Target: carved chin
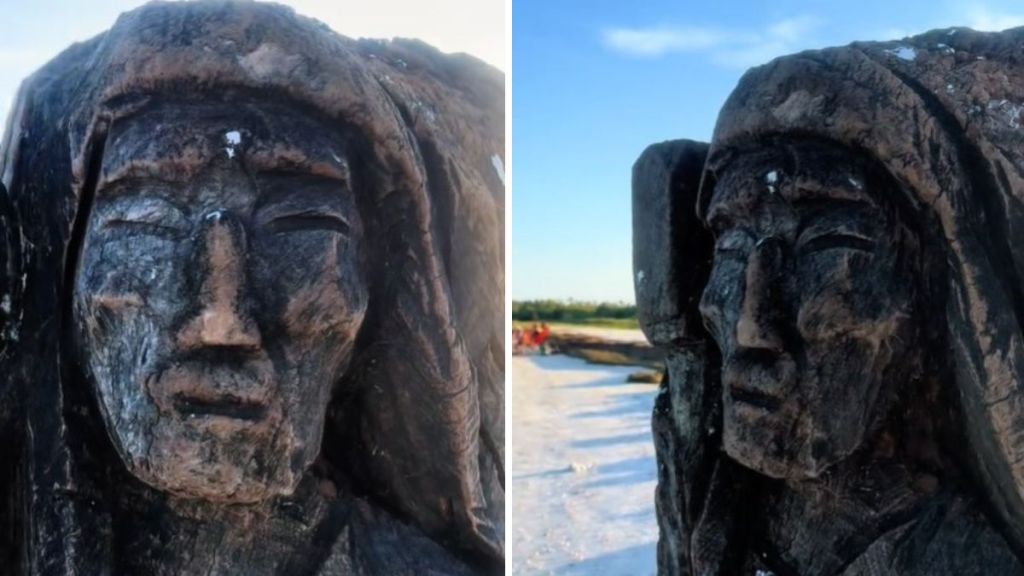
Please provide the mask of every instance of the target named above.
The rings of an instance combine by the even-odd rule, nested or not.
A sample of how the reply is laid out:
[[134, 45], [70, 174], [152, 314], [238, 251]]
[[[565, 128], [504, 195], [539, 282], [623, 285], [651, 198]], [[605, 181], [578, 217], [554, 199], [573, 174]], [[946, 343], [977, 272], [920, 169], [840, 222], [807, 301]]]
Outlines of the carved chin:
[[770, 454], [760, 451], [755, 447], [736, 442], [729, 442], [727, 437], [725, 449], [727, 455], [743, 466], [770, 478], [786, 480], [804, 480], [817, 478], [841, 458], [825, 460], [816, 459], [806, 450], [800, 450], [790, 453], [786, 452]]
[[204, 421], [176, 422], [162, 422], [156, 425], [148, 452], [143, 455], [132, 455], [127, 459], [130, 472], [142, 481], [156, 489], [183, 498], [241, 504], [256, 503], [277, 496], [292, 495], [311, 459], [303, 446], [297, 445], [293, 434], [284, 432], [275, 434], [276, 425], [245, 426], [213, 417]]
[[730, 402], [726, 402], [724, 408], [723, 448], [728, 456], [743, 466], [768, 477], [787, 480], [801, 480], [817, 478], [838, 462], [850, 455], [856, 448], [857, 441], [848, 446], [809, 431], [817, 429], [795, 413], [795, 407], [785, 404], [773, 412]]

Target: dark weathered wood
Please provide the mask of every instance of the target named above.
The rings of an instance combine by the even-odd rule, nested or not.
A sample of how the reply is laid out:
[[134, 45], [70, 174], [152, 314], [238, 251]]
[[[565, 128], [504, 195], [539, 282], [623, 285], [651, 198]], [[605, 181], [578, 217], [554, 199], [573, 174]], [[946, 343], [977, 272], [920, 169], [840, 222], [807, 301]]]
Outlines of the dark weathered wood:
[[504, 553], [503, 315], [504, 95], [502, 74], [469, 56], [447, 56], [418, 41], [352, 41], [274, 4], [203, 1], [150, 4], [122, 16], [110, 30], [61, 54], [23, 83], [4, 142], [0, 202], [0, 382], [0, 562], [3, 574], [488, 574], [501, 571]]
[[635, 279], [640, 317], [650, 340], [666, 352], [669, 378], [655, 406], [654, 427], [659, 463], [659, 567], [662, 574], [1018, 574], [1024, 572], [1024, 397], [1020, 389], [1024, 250], [1020, 250], [1024, 189], [1024, 145], [1019, 118], [1024, 97], [1024, 28], [994, 35], [953, 28], [890, 43], [865, 43], [784, 57], [748, 72], [723, 107], [710, 148], [686, 141], [659, 144], [644, 153], [634, 170], [634, 253], [636, 270], [658, 270], [648, 286]]
[[712, 239], [698, 219], [694, 208], [708, 148], [706, 143], [682, 140], [651, 145], [642, 154], [633, 167], [633, 259], [635, 292], [637, 296], [639, 321], [648, 339], [658, 347], [679, 340], [691, 339], [702, 331], [696, 303], [710, 268], [710, 257], [704, 262], [691, 261], [679, 248], [697, 245], [696, 249], [709, 253]]

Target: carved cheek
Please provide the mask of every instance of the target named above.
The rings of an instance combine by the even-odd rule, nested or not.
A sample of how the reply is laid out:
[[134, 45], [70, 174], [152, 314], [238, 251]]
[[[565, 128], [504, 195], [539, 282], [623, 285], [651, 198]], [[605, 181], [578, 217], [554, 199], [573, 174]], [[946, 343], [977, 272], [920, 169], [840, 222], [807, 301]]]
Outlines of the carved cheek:
[[869, 330], [879, 314], [888, 308], [884, 295], [878, 293], [873, 283], [878, 276], [873, 270], [875, 266], [873, 257], [854, 251], [831, 253], [822, 253], [803, 265], [796, 282], [798, 307], [797, 330], [807, 340], [827, 340], [845, 334], [859, 334]]
[[[147, 313], [163, 313], [173, 298], [180, 290], [180, 284], [186, 273], [181, 245], [163, 240], [129, 237], [109, 239], [99, 234], [94, 236], [87, 235], [76, 276], [76, 293], [87, 299], [87, 307], [96, 310], [103, 310], [112, 315], [133, 314], [141, 310]], [[91, 223], [90, 228], [98, 227], [96, 223]]]
[[806, 341], [815, 341], [832, 340], [857, 329], [858, 320], [851, 314], [851, 307], [849, 303], [849, 294], [841, 289], [830, 288], [804, 300], [801, 304], [797, 317], [797, 330]]
[[177, 304], [167, 298], [178, 291], [178, 283], [166, 281], [172, 266], [169, 260], [159, 268], [121, 261], [111, 264], [110, 253], [100, 242], [91, 247], [87, 246], [77, 274], [74, 305], [76, 339], [94, 376], [99, 379], [98, 385], [110, 385], [114, 380], [125, 385], [138, 379], [142, 370], [156, 362], [168, 336], [166, 328]]
[[105, 269], [103, 263], [96, 258], [82, 258], [82, 268], [78, 272], [75, 302], [76, 316], [82, 329], [90, 341], [104, 340], [125, 316], [132, 315], [145, 304], [140, 294], [126, 285], [118, 271]]
[[324, 253], [317, 268], [310, 273], [311, 282], [300, 287], [288, 296], [282, 318], [284, 327], [289, 334], [301, 338], [320, 338], [330, 335], [343, 335], [351, 333], [350, 338], [361, 324], [365, 311], [365, 288], [358, 270], [344, 259], [339, 259], [339, 241], [331, 242]]
[[157, 288], [154, 281], [158, 277], [156, 269], [139, 270], [135, 267], [133, 262], [118, 261], [113, 267], [109, 261], [92, 259], [83, 263], [88, 267], [81, 272], [85, 275], [84, 288], [90, 307], [104, 310], [112, 314], [122, 314], [133, 313], [150, 305], [151, 296]]

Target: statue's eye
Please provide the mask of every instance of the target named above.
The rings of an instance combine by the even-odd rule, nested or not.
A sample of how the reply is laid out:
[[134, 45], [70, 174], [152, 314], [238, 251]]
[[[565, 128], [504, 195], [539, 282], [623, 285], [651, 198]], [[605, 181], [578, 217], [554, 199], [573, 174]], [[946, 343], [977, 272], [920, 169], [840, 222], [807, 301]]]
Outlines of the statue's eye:
[[876, 240], [860, 235], [844, 231], [829, 231], [801, 240], [797, 247], [799, 253], [808, 254], [838, 249], [859, 251], [871, 254], [875, 252]]
[[155, 222], [124, 219], [111, 219], [106, 222], [104, 227], [108, 229], [121, 229], [136, 233], [167, 238], [173, 238], [179, 236], [181, 231], [178, 229]]
[[184, 235], [186, 231], [186, 227], [183, 216], [180, 211], [165, 202], [147, 202], [137, 203], [122, 203], [106, 211], [107, 215], [102, 224], [103, 230], [115, 230], [122, 231], [132, 234], [140, 234], [164, 238], [178, 238]]
[[742, 257], [749, 251], [752, 238], [746, 233], [740, 230], [735, 229], [723, 232], [717, 237], [715, 247], [716, 255], [729, 258], [738, 258]]
[[276, 233], [283, 233], [301, 231], [326, 231], [348, 236], [350, 231], [350, 225], [344, 218], [337, 214], [322, 212], [299, 212], [276, 217], [268, 222], [267, 226], [270, 231]]

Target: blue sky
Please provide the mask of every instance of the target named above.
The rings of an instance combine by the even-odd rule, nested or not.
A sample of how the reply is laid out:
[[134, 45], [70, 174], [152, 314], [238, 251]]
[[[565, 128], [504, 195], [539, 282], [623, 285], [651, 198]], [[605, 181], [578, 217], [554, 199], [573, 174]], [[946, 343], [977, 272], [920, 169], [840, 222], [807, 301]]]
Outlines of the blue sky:
[[863, 40], [890, 40], [940, 27], [967, 26], [981, 30], [997, 30], [1024, 25], [1024, 5], [1018, 1], [882, 0], [832, 1], [820, 0], [756, 2], [750, 0], [682, 1], [514, 0], [512, 6], [512, 197], [509, 291], [514, 300], [549, 298], [632, 302], [631, 257], [630, 172], [633, 161], [649, 143], [676, 138], [709, 139], [718, 111], [745, 69], [784, 54]]
[[[505, 60], [505, 13], [503, 0], [432, 0], [425, 2], [406, 0], [278, 0], [278, 3], [290, 5], [299, 13], [319, 19], [340, 33], [354, 37], [388, 38], [397, 36], [419, 38], [447, 52], [467, 52], [503, 69]], [[5, 25], [0, 35], [0, 123], [4, 120], [21, 80], [72, 43], [87, 39], [109, 28], [119, 14], [145, 3], [137, 0], [0, 0], [0, 11]]]

